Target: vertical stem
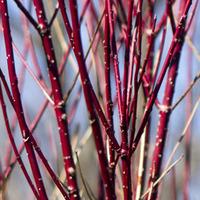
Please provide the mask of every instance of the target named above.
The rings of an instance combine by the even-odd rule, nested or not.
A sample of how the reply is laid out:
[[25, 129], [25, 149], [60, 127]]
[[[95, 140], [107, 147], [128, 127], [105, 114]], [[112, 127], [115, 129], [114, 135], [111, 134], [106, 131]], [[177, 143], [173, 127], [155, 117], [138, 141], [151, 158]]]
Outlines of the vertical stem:
[[113, 7], [112, 9], [113, 4], [111, 0], [106, 0], [105, 4], [106, 3], [107, 3], [108, 9], [109, 22], [110, 28], [110, 40], [112, 52], [113, 61], [114, 69], [115, 79], [117, 94], [117, 99], [119, 114], [120, 121], [121, 121], [122, 113], [122, 102], [121, 87], [121, 83], [119, 69], [118, 54], [117, 50], [115, 34], [114, 29], [114, 24]]
[[[172, 59], [168, 73], [167, 81], [165, 90], [164, 95], [162, 107], [163, 105], [164, 109], [159, 112], [159, 116], [160, 118], [158, 124], [158, 129], [156, 139], [156, 143], [153, 155], [152, 165], [151, 169], [153, 169], [153, 165], [155, 166], [154, 171], [153, 183], [158, 177], [159, 179], [161, 167], [164, 149], [164, 147], [166, 139], [167, 129], [171, 112], [168, 108], [171, 106], [173, 97], [174, 95], [174, 88], [176, 80], [178, 67], [179, 63], [182, 46], [184, 42], [184, 29], [182, 32], [182, 38], [181, 36], [180, 41], [177, 45], [173, 54], [173, 59]], [[148, 199], [152, 199], [152, 200], [157, 198], [157, 194], [158, 186], [155, 186], [152, 191], [149, 195]], [[151, 170], [151, 177], [153, 172]]]
[[125, 43], [125, 49], [124, 66], [124, 70], [123, 87], [123, 99], [122, 116], [122, 123], [125, 123], [126, 119], [127, 99], [127, 95], [128, 77], [129, 71], [130, 53], [131, 36], [132, 24], [133, 6], [134, 2], [133, 0], [129, 0], [128, 3], [128, 22], [126, 34]]
[[131, 114], [133, 115], [132, 120], [132, 126], [130, 138], [130, 145], [131, 147], [134, 139], [136, 124], [137, 113], [138, 97], [139, 86], [138, 79], [139, 72], [141, 60], [141, 54], [142, 36], [142, 5], [143, 1], [141, 0], [138, 3], [136, 21], [136, 26], [135, 24], [137, 31], [137, 35], [136, 44], [137, 50], [135, 51], [136, 63], [134, 75], [134, 94], [131, 106]]
[[[113, 125], [113, 105], [111, 93], [111, 89], [110, 70], [111, 72], [110, 65], [110, 55], [111, 51], [110, 46], [110, 29], [109, 24], [108, 7], [106, 3], [105, 6], [105, 16], [104, 35], [104, 39], [103, 43], [104, 47], [104, 55], [105, 73], [105, 89], [106, 95], [105, 93], [106, 103], [106, 112], [108, 120], [108, 122], [112, 128], [113, 129], [115, 129], [114, 128]], [[109, 153], [110, 157], [109, 162], [111, 170], [111, 174], [110, 174], [112, 181], [113, 186], [115, 186], [115, 180], [114, 176], [115, 170], [114, 164], [115, 158], [115, 153], [112, 146], [112, 143], [109, 139]], [[113, 131], [114, 134], [114, 130]]]
[[13, 52], [12, 45], [12, 39], [10, 31], [10, 26], [8, 14], [7, 2], [6, 0], [2, 0], [0, 3], [0, 8], [2, 19], [3, 30], [6, 50], [7, 60], [8, 69], [11, 88], [13, 95], [13, 99], [14, 105], [22, 134], [22, 135], [30, 164], [32, 171], [40, 197], [43, 200], [44, 200], [48, 199], [46, 193], [42, 179], [39, 169], [38, 165], [32, 145], [29, 139], [31, 133], [26, 123], [24, 115], [23, 110], [21, 99], [18, 87], [18, 82], [15, 70], [15, 65]]
[[[73, 32], [69, 22], [68, 16], [67, 16], [65, 4], [63, 0], [59, 0], [59, 4], [61, 11], [62, 15], [69, 38], [77, 60], [78, 64], [80, 63], [78, 62], [82, 62], [80, 66], [79, 64], [80, 71], [80, 75], [82, 80], [83, 86], [84, 88], [85, 86], [86, 90], [90, 91], [91, 95], [92, 95], [90, 103], [93, 102], [94, 106], [101, 121], [105, 129], [107, 134], [111, 141], [114, 149], [119, 152], [120, 151], [120, 147], [112, 131], [113, 131], [110, 126], [105, 116], [98, 100], [95, 93], [90, 81], [87, 70], [86, 69], [85, 63], [85, 59], [81, 60], [81, 51], [83, 55], [82, 49], [80, 49], [79, 48], [81, 44], [81, 48], [82, 48], [80, 36], [80, 29], [78, 33], [76, 32], [77, 31]], [[78, 48], [78, 50], [76, 47], [75, 49], [74, 38], [75, 33], [78, 34], [79, 41], [79, 44], [77, 44]], [[76, 26], [75, 30], [76, 30], [80, 27], [78, 20], [76, 23], [78, 23]], [[87, 57], [88, 53], [86, 56]], [[87, 105], [87, 100], [86, 103]]]
[[132, 194], [131, 187], [131, 164], [130, 160], [128, 156], [128, 133], [127, 120], [126, 122], [127, 116], [126, 118], [127, 110], [127, 89], [128, 83], [129, 63], [130, 48], [131, 40], [132, 20], [132, 18], [134, 1], [133, 0], [129, 0], [128, 3], [128, 21], [126, 33], [125, 44], [125, 48], [124, 67], [124, 72], [123, 87], [122, 106], [121, 119], [120, 123], [122, 143], [122, 170], [122, 178], [124, 195], [124, 199], [131, 199]]
[[191, 1], [189, 0], [186, 5], [182, 16], [180, 19], [179, 24], [178, 24], [175, 32], [167, 55], [164, 63], [163, 68], [162, 68], [156, 84], [154, 90], [153, 90], [148, 102], [147, 102], [143, 118], [140, 126], [133, 144], [132, 147], [130, 154], [131, 155], [135, 150], [139, 142], [145, 126], [147, 122], [149, 117], [152, 110], [152, 107], [154, 103], [160, 88], [164, 78], [166, 72], [169, 66], [175, 50], [183, 36], [183, 30], [184, 30], [188, 12], [191, 5]]
[[[108, 163], [105, 153], [99, 122], [96, 114], [94, 108], [92, 101], [92, 95], [93, 95], [90, 89], [91, 88], [91, 84], [89, 78], [86, 68], [84, 59], [80, 33], [80, 27], [78, 19], [77, 4], [75, 0], [70, 0], [69, 2], [71, 15], [73, 30], [73, 37], [70, 39], [73, 39], [72, 44], [74, 44], [73, 49], [74, 47], [74, 52], [78, 63], [83, 89], [84, 94], [87, 107], [90, 116], [89, 116], [94, 136], [94, 139], [98, 155], [100, 166], [102, 178], [104, 183], [105, 193], [106, 199], [115, 199], [115, 196], [114, 189], [111, 183], [110, 178], [109, 172]], [[61, 5], [61, 1], [59, 1], [60, 7]], [[70, 34], [69, 37], [71, 37]]]
[[67, 179], [69, 194], [70, 199], [80, 199], [76, 177], [75, 166], [72, 155], [71, 145], [70, 140], [68, 128], [67, 117], [65, 110], [65, 104], [63, 98], [58, 72], [55, 53], [54, 50], [53, 43], [52, 45], [51, 33], [48, 26], [47, 19], [45, 13], [44, 7], [42, 1], [38, 0], [34, 0], [33, 3], [34, 2], [36, 13], [41, 31], [41, 37], [46, 57], [49, 75], [51, 83], [53, 96], [55, 105], [54, 108], [57, 120], [60, 137], [61, 144], [63, 155], [64, 163]]
[[[154, 35], [153, 35], [155, 27], [154, 12], [154, 3], [150, 0], [148, 0], [148, 12], [149, 24], [147, 28], [152, 31], [151, 32], [151, 33], [146, 35], [146, 39], [148, 43], [149, 46], [145, 56], [144, 63], [142, 69], [144, 72], [145, 77], [147, 78], [150, 83], [146, 85], [144, 83], [143, 85], [143, 89], [147, 91], [147, 94], [145, 96], [145, 101], [146, 103], [149, 96], [152, 81], [153, 65], [154, 45], [155, 39]], [[138, 180], [136, 194], [135, 199], [138, 200], [140, 199], [144, 189], [146, 174], [146, 170], [148, 153], [149, 139], [150, 134], [151, 118], [149, 118], [146, 126], [144, 130], [144, 134], [143, 134], [141, 139], [140, 154], [140, 161], [138, 173]], [[140, 80], [142, 79], [143, 75], [141, 72]]]

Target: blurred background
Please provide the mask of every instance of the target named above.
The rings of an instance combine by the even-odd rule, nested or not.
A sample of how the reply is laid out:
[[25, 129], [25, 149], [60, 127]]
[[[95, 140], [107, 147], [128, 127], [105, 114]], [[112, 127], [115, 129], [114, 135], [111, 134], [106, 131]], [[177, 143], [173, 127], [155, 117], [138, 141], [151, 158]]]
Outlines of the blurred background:
[[[80, 80], [79, 78], [67, 101], [66, 108], [70, 120], [69, 125], [73, 149], [78, 151], [81, 170], [87, 183], [92, 190], [94, 194], [97, 194], [98, 176], [98, 164], [96, 160], [96, 154], [89, 126], [88, 115], [83, 95], [80, 89]], [[47, 66], [40, 38], [38, 34], [25, 18], [18, 8], [13, 0], [8, 0], [8, 5], [12, 37], [14, 42], [19, 50], [23, 55], [29, 66], [38, 77], [37, 66], [41, 69], [42, 75], [46, 84], [50, 89], [50, 83], [47, 70]], [[187, 34], [181, 57], [175, 89], [173, 104], [181, 97], [188, 88], [193, 79], [199, 74], [200, 68], [200, 43], [199, 39], [200, 31], [200, 23], [197, 18], [200, 17], [198, 4], [196, 11], [190, 30]], [[54, 111], [52, 106], [48, 105], [34, 131], [34, 136], [49, 162], [56, 173], [64, 183], [63, 162]], [[43, 93], [18, 56], [15, 51], [15, 65], [19, 80], [19, 86], [20, 90], [27, 123], [31, 126], [31, 124], [40, 110], [46, 99]], [[200, 95], [200, 84], [198, 80], [189, 93], [174, 110], [170, 118], [168, 133], [165, 149], [163, 167], [164, 167], [187, 122], [191, 112]], [[199, 187], [200, 183], [200, 159], [199, 155], [200, 151], [199, 147], [200, 143], [200, 110], [198, 107], [186, 134], [190, 136], [188, 140], [190, 141], [190, 159], [191, 167], [189, 183], [189, 199], [194, 200], [198, 200], [200, 195]], [[2, 199], [35, 199], [17, 163], [12, 168], [6, 184], [1, 187]], [[93, 7], [88, 6], [81, 25], [81, 35], [85, 55], [86, 53], [95, 29], [102, 15], [104, 7], [104, 1], [92, 0]], [[93, 42], [96, 47], [92, 49], [86, 61], [87, 67], [91, 66], [90, 75], [91, 80], [96, 92], [101, 100], [103, 94], [99, 88], [103, 87], [103, 81], [100, 80], [103, 67], [103, 50], [102, 39], [100, 38], [99, 42]], [[175, 183], [177, 199], [183, 199], [184, 165], [186, 156], [184, 159], [174, 167], [164, 179], [161, 186], [160, 199], [173, 199], [174, 192], [170, 192], [172, 183]], [[62, 19], [59, 10], [52, 26], [52, 37], [55, 50], [58, 67], [63, 63], [63, 56], [68, 47], [69, 41]], [[8, 168], [10, 162], [14, 156], [6, 131], [1, 111], [0, 113], [0, 171], [1, 173]], [[65, 69], [60, 79], [61, 81], [63, 94], [66, 95], [71, 87], [78, 71], [76, 60], [72, 52], [64, 63]], [[10, 122], [15, 140], [18, 147], [23, 143], [22, 139], [13, 109], [4, 91], [4, 98], [5, 98]], [[148, 158], [150, 161], [155, 143], [155, 136], [159, 117], [158, 110], [155, 106], [151, 114], [152, 119], [150, 144]], [[47, 173], [38, 159], [48, 193], [49, 199], [62, 199], [58, 192], [54, 187]], [[0, 23], [1, 28], [0, 37], [0, 67], [4, 74], [7, 81], [9, 82], [5, 51], [1, 22]], [[160, 66], [163, 64], [172, 38], [172, 31], [168, 22], [165, 44]], [[49, 0], [43, 0], [45, 7], [47, 18], [50, 20], [57, 5], [57, 1]], [[159, 23], [165, 8], [165, 0], [155, 1], [155, 14]], [[32, 1], [27, 0], [22, 3], [35, 19], [37, 19]], [[119, 58], [120, 74], [123, 74], [124, 45], [122, 45], [119, 51]], [[117, 136], [120, 141], [119, 133], [118, 109], [114, 108], [114, 124]], [[179, 147], [174, 158], [174, 162], [181, 154], [185, 154], [185, 139]], [[173, 7], [175, 17], [177, 17], [179, 8], [181, 1], [176, 0]], [[79, 13], [81, 13], [86, 0], [77, 0]], [[162, 102], [165, 85], [164, 81], [157, 98]], [[155, 52], [158, 51], [162, 33], [161, 31], [156, 40], [155, 47]], [[143, 33], [143, 45], [142, 54], [144, 55], [146, 51], [146, 44], [145, 42], [146, 32]], [[31, 175], [25, 151], [23, 151], [22, 157]], [[116, 26], [116, 34], [118, 36], [123, 27]], [[141, 108], [138, 114], [138, 123], [143, 112], [141, 104]], [[97, 18], [91, 18], [92, 9], [94, 9]], [[115, 91], [114, 77], [112, 73], [112, 83], [113, 91]], [[68, 2], [66, 0], [68, 16], [70, 16]], [[94, 54], [98, 54], [98, 60], [94, 60]], [[144, 1], [143, 9], [146, 10], [146, 1]], [[79, 175], [79, 185], [83, 182]], [[101, 67], [96, 71], [95, 64]], [[100, 31], [103, 31], [103, 23], [102, 21]], [[87, 195], [83, 195], [83, 199], [88, 199]], [[80, 170], [78, 166], [78, 174]]]

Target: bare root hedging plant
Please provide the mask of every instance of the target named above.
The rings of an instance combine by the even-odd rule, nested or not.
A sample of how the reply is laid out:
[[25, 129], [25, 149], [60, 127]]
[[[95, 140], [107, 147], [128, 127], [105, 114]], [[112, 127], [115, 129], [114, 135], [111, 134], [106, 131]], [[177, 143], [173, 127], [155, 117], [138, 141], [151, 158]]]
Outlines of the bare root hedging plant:
[[[29, 198], [44, 199], [104, 199], [108, 200], [115, 199], [146, 199], [151, 200], [164, 198], [165, 188], [172, 191], [170, 199], [178, 199], [177, 173], [176, 169], [181, 169], [184, 174], [182, 186], [184, 200], [190, 199], [192, 135], [191, 122], [195, 115], [200, 99], [193, 97], [192, 90], [198, 82], [200, 76], [198, 71], [193, 73], [193, 56], [199, 63], [200, 57], [193, 39], [197, 24], [198, 9], [198, 0], [167, 0], [163, 1], [145, 0], [104, 0], [100, 1], [92, 0], [47, 1], [39, 0], [22, 1], [18, 0], [0, 0], [1, 32], [0, 100], [1, 108], [1, 133], [0, 191], [2, 199], [22, 198], [25, 190]], [[174, 135], [170, 127], [170, 119], [175, 116], [174, 124], [182, 123], [179, 114], [174, 114], [176, 109], [179, 105], [186, 113], [184, 129], [181, 133]], [[185, 81], [185, 92], [178, 92], [181, 86], [176, 84], [180, 74]], [[183, 153], [176, 153], [183, 139], [185, 143]], [[170, 171], [170, 185], [166, 185], [163, 180]], [[17, 180], [18, 172], [24, 175], [24, 179], [20, 184]], [[165, 149], [169, 137], [173, 142], [171, 147]], [[178, 163], [184, 159], [183, 168]], [[22, 197], [15, 196], [16, 190]], [[12, 179], [18, 182], [12, 184]], [[182, 76], [185, 72], [186, 78]], [[18, 164], [20, 169], [16, 169]]]

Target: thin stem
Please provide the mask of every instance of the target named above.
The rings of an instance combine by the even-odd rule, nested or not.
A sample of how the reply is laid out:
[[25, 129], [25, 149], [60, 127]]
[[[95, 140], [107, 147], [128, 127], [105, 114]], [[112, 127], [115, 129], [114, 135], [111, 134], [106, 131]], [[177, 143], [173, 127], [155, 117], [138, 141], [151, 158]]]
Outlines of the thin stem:
[[184, 156], [182, 155], [174, 162], [165, 170], [163, 172], [159, 178], [153, 183], [152, 188], [150, 188], [142, 195], [141, 199], [142, 199], [148, 194], [150, 194], [150, 191], [159, 184], [166, 175], [168, 173], [169, 173], [170, 170], [172, 170], [172, 168], [182, 160]]
[[39, 195], [36, 189], [35, 188], [35, 187], [31, 180], [30, 176], [29, 176], [24, 164], [21, 158], [16, 145], [11, 131], [8, 118], [7, 114], [6, 107], [2, 92], [1, 83], [0, 84], [0, 100], [3, 113], [3, 115], [7, 131], [8, 136], [13, 149], [18, 162], [25, 177], [35, 196], [38, 200], [40, 199]]
[[21, 1], [20, 3], [20, 0], [13, 0], [16, 4], [18, 7], [26, 17], [36, 30], [40, 33], [40, 26], [39, 25], [32, 16], [31, 16], [29, 11], [27, 10], [26, 9], [23, 5]]
[[52, 25], [58, 13], [59, 9], [59, 5], [57, 4], [53, 14], [48, 25], [49, 27], [49, 29]]

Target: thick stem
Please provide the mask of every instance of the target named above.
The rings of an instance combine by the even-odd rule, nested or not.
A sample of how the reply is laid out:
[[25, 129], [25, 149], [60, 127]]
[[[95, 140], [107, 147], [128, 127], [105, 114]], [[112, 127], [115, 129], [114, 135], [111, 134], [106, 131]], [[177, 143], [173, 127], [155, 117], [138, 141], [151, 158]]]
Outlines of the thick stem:
[[[83, 59], [82, 64], [83, 65], [79, 65], [79, 72], [83, 83], [83, 87], [84, 87], [91, 93], [92, 97], [91, 102], [93, 102], [95, 110], [96, 110], [99, 117], [105, 129], [107, 134], [111, 141], [114, 149], [119, 152], [120, 151], [120, 147], [112, 131], [113, 131], [110, 126], [104, 114], [97, 97], [91, 84], [85, 64], [85, 59]], [[66, 11], [65, 6], [65, 4], [63, 0], [59, 0], [59, 4], [61, 11], [62, 15], [69, 38], [76, 57], [77, 59], [78, 65], [81, 60], [81, 54], [83, 54], [82, 49], [80, 49], [79, 48], [81, 44], [81, 48], [82, 48], [80, 36], [80, 29], [78, 33], [76, 32], [77, 31], [73, 32], [71, 27], [69, 21]], [[75, 37], [73, 36], [78, 34], [79, 40], [79, 44], [75, 44], [78, 46], [78, 49], [76, 48], [74, 43]], [[75, 29], [79, 29], [79, 23], [77, 22], [78, 24]], [[86, 56], [87, 57], [88, 53]]]
[[111, 0], [106, 0], [105, 4], [106, 3], [108, 7], [109, 24], [110, 26], [110, 41], [111, 45], [113, 62], [114, 70], [115, 79], [116, 87], [117, 99], [119, 114], [119, 118], [121, 122], [122, 112], [122, 102], [121, 87], [121, 83], [119, 69], [118, 55], [116, 41], [114, 29], [114, 18], [113, 7], [112, 9], [113, 4]]
[[148, 101], [146, 106], [144, 115], [140, 126], [133, 144], [132, 147], [132, 151], [131, 149], [130, 155], [134, 152], [137, 146], [143, 132], [145, 126], [147, 122], [149, 117], [152, 110], [153, 105], [155, 101], [160, 88], [167, 70], [169, 66], [174, 53], [175, 49], [179, 42], [182, 37], [183, 31], [185, 27], [186, 18], [187, 18], [188, 11], [191, 5], [191, 1], [188, 1], [185, 8], [184, 12], [181, 18], [177, 27], [172, 41], [167, 55], [162, 69], [157, 81], [157, 82], [151, 96]]
[[[104, 55], [105, 73], [105, 88], [106, 96], [105, 94], [106, 112], [109, 125], [110, 123], [111, 128], [114, 129], [114, 128], [113, 125], [113, 105], [111, 93], [111, 80], [110, 75], [111, 71], [110, 64], [110, 55], [111, 51], [110, 46], [110, 29], [109, 25], [108, 8], [107, 4], [105, 4], [105, 16], [104, 35], [104, 39], [103, 43], [104, 47]], [[110, 156], [109, 163], [111, 171], [111, 173], [110, 175], [112, 180], [113, 187], [115, 186], [115, 182], [114, 173], [115, 168], [114, 167], [115, 153], [113, 149], [111, 141], [109, 139], [109, 154]], [[114, 130], [113, 131], [114, 134]]]
[[122, 104], [121, 121], [120, 123], [122, 143], [121, 142], [122, 152], [122, 178], [124, 195], [124, 199], [126, 200], [131, 199], [132, 194], [131, 185], [131, 162], [129, 158], [128, 157], [128, 133], [127, 120], [126, 122], [127, 116], [126, 118], [127, 110], [127, 89], [128, 83], [129, 63], [130, 47], [131, 39], [132, 21], [133, 5], [134, 1], [133, 0], [129, 0], [128, 3], [128, 22], [126, 35], [125, 42], [125, 49], [124, 66], [124, 70], [123, 89]]
[[11, 88], [13, 95], [13, 99], [14, 105], [22, 134], [23, 139], [25, 144], [25, 147], [27, 151], [28, 157], [32, 171], [36, 184], [39, 194], [40, 198], [46, 200], [44, 199], [48, 199], [46, 193], [42, 179], [37, 162], [33, 148], [31, 143], [29, 139], [31, 133], [26, 123], [23, 111], [21, 99], [18, 87], [18, 82], [15, 70], [15, 65], [13, 52], [12, 45], [12, 39], [10, 31], [10, 25], [8, 16], [7, 1], [2, 0], [0, 3], [0, 8], [2, 19], [3, 30], [6, 50], [7, 60], [8, 69], [9, 73], [9, 77], [11, 86]]
[[53, 43], [52, 45], [51, 33], [48, 26], [46, 17], [45, 12], [42, 1], [38, 0], [34, 0], [33, 3], [34, 2], [36, 13], [41, 31], [41, 37], [46, 57], [48, 70], [52, 88], [52, 92], [54, 100], [55, 105], [54, 108], [58, 125], [62, 150], [63, 154], [64, 164], [65, 168], [70, 199], [79, 199], [79, 194], [78, 187], [76, 179], [75, 165], [73, 159], [70, 140], [69, 133], [68, 129], [67, 116], [65, 112], [65, 106], [62, 93], [57, 67], [56, 58], [54, 50]]
[[[171, 112], [168, 108], [171, 107], [172, 101], [174, 94], [174, 88], [177, 75], [178, 65], [179, 65], [180, 55], [183, 43], [184, 31], [181, 39], [180, 42], [175, 49], [168, 74], [166, 86], [164, 96], [162, 107], [165, 109], [160, 111], [159, 116], [160, 118], [158, 124], [158, 129], [156, 139], [156, 143], [153, 155], [152, 164], [151, 170], [152, 168], [153, 170], [153, 166], [155, 166], [153, 171], [151, 171], [151, 178], [153, 172], [153, 180], [150, 180], [150, 182], [158, 179], [160, 175], [161, 166], [163, 158], [164, 147], [166, 139], [168, 123], [169, 123], [169, 119]], [[149, 195], [148, 199], [152, 200], [157, 198], [157, 194], [158, 186], [155, 186], [152, 191]]]
[[[44, 103], [44, 107], [42, 107], [41, 111], [40, 111], [38, 116], [36, 116], [37, 119], [32, 123], [30, 127], [30, 131], [31, 135], [30, 135], [29, 139], [31, 142], [35, 150], [38, 154], [45, 167], [49, 173], [52, 179], [56, 185], [59, 189], [65, 199], [68, 199], [68, 196], [66, 192], [63, 188], [58, 178], [50, 166], [48, 162], [37, 143], [32, 135], [34, 130], [35, 126], [40, 118], [44, 110], [47, 105], [48, 101], [47, 100], [45, 105]], [[14, 106], [14, 102], [10, 92], [7, 84], [5, 80], [2, 72], [0, 70], [0, 74], [2, 81], [4, 84], [5, 89], [11, 104], [13, 107], [16, 114], [16, 110]], [[11, 169], [10, 165], [14, 166], [13, 165], [18, 161], [18, 156], [14, 158], [15, 160], [11, 162], [9, 166], [5, 171], [6, 177], [7, 177], [10, 175], [11, 171], [12, 168], [13, 170], [13, 166]], [[21, 145], [18, 152], [19, 156], [20, 156], [24, 147], [24, 142], [23, 145]], [[11, 142], [12, 144], [12, 141]]]

